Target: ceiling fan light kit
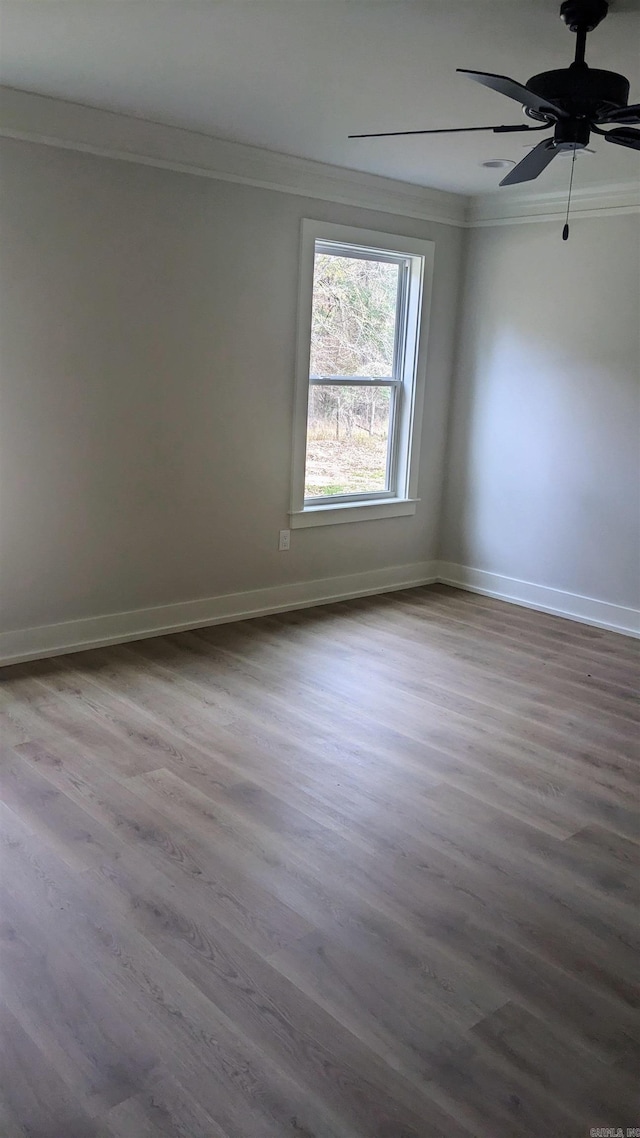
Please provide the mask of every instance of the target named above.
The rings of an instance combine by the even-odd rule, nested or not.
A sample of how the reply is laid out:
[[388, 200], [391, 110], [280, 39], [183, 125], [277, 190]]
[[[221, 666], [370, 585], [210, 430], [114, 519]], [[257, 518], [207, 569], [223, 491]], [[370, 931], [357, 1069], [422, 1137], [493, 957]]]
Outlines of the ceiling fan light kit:
[[[536, 179], [556, 156], [568, 150], [575, 161], [576, 152], [587, 149], [592, 131], [610, 143], [640, 151], [640, 130], [634, 128], [640, 122], [640, 104], [628, 105], [630, 84], [625, 76], [606, 70], [590, 68], [585, 59], [587, 35], [599, 25], [608, 13], [608, 0], [564, 0], [560, 8], [561, 19], [576, 36], [575, 59], [568, 67], [539, 73], [531, 78], [523, 85], [505, 76], [462, 69], [458, 72], [520, 104], [526, 116], [539, 124], [535, 126], [521, 124], [462, 128], [446, 128], [353, 135], [349, 138], [393, 137], [407, 135], [457, 133], [488, 130], [497, 133], [553, 129], [553, 136], [542, 140], [501, 180], [500, 186], [513, 185]], [[488, 160], [482, 164], [489, 167], [501, 165], [502, 160]], [[564, 225], [563, 238], [568, 237], [568, 224]], [[603, 130], [602, 124], [614, 129]]]

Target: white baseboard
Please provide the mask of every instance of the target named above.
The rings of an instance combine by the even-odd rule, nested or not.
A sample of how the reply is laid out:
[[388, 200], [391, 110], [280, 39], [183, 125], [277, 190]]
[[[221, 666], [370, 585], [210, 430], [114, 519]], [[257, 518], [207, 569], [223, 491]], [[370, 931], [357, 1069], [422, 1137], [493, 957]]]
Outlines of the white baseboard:
[[342, 576], [278, 586], [196, 600], [7, 632], [0, 634], [0, 666], [120, 643], [283, 611], [325, 604], [341, 600], [423, 585], [436, 582], [436, 562], [420, 562]]
[[435, 571], [440, 582], [485, 595], [583, 623], [638, 637], [640, 636], [640, 610], [622, 606], [561, 590], [469, 567], [447, 562], [438, 562]]
[[0, 634], [0, 666], [43, 658], [279, 612], [331, 603], [337, 601], [440, 582], [581, 622], [634, 636], [640, 636], [640, 611], [500, 575], [446, 562], [430, 561], [243, 592], [7, 632]]

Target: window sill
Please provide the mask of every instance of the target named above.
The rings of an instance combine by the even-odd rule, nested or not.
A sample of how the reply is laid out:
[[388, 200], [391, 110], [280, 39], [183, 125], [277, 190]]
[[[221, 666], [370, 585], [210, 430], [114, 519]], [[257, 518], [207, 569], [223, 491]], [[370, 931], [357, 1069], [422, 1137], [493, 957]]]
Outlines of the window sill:
[[290, 512], [290, 527], [294, 529], [381, 519], [398, 516], [406, 516], [415, 514], [419, 499], [389, 499], [376, 501], [343, 503], [338, 505], [329, 505], [309, 506], [303, 510]]

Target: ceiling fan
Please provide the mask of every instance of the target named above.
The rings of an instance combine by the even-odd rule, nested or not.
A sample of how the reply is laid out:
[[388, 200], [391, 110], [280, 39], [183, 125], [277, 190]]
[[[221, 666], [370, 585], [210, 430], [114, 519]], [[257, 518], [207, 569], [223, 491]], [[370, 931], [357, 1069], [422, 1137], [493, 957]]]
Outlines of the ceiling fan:
[[[538, 143], [499, 183], [502, 187], [536, 179], [558, 153], [565, 150], [576, 152], [587, 147], [591, 131], [604, 137], [609, 143], [640, 150], [640, 132], [633, 124], [640, 124], [640, 104], [628, 105], [629, 83], [625, 76], [609, 71], [589, 68], [585, 60], [586, 37], [608, 14], [608, 0], [564, 0], [560, 8], [560, 16], [577, 38], [574, 61], [569, 67], [540, 73], [532, 77], [523, 85], [507, 77], [463, 69], [457, 71], [519, 103], [528, 117], [539, 122], [539, 126], [515, 125], [404, 131], [352, 135], [348, 138], [372, 138], [427, 134], [461, 133], [475, 131], [490, 131], [504, 133], [553, 129], [553, 135]], [[614, 129], [602, 130], [601, 124], [611, 125]]]

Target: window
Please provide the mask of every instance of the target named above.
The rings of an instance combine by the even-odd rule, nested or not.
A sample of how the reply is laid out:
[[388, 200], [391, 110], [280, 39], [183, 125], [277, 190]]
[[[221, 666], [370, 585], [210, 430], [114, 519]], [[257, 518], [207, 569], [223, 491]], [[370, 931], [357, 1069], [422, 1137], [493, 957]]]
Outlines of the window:
[[433, 254], [433, 243], [304, 220], [302, 240], [296, 402], [294, 420], [293, 476], [291, 518], [292, 527], [359, 520], [415, 512], [425, 364], [425, 340]]

